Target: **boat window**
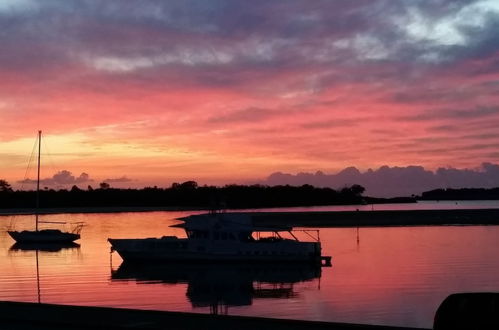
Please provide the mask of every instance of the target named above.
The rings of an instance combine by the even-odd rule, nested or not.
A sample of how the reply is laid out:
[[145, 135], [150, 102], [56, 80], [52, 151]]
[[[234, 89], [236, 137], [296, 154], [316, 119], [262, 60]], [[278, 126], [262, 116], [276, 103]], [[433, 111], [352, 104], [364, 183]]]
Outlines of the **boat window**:
[[221, 239], [223, 240], [227, 240], [228, 235], [227, 234], [226, 232], [222, 232], [221, 235]]
[[233, 233], [228, 233], [228, 236], [230, 240], [235, 240], [235, 237]]
[[213, 239], [215, 240], [219, 240], [220, 238], [220, 233], [218, 231], [214, 231], [216, 232], [213, 232]]

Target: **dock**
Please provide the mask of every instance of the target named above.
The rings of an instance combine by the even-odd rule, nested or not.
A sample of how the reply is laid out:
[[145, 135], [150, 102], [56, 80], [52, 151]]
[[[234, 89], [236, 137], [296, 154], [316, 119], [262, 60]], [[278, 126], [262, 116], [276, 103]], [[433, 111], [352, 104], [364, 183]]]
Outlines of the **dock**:
[[284, 329], [291, 330], [423, 330], [419, 328], [398, 327], [340, 323], [296, 320], [255, 317], [218, 315], [146, 310], [100, 307], [93, 307], [36, 303], [14, 302], [0, 302], [0, 328], [8, 330], [60, 330], [64, 329], [85, 330], [107, 329], [112, 330], [157, 330], [161, 329], [176, 330], [214, 329], [219, 330], [263, 330], [267, 329], [278, 330]]
[[450, 225], [499, 225], [499, 209], [439, 209], [435, 210], [398, 210], [352, 211], [285, 212], [250, 212], [254, 225], [283, 225], [305, 227], [369, 227], [392, 226], [427, 226]]

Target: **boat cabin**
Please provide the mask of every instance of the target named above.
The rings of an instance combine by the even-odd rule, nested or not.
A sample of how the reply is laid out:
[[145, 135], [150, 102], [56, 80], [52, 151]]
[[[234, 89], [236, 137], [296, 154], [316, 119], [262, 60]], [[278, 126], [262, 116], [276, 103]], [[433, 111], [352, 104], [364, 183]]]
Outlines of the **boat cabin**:
[[[177, 219], [185, 222], [183, 223], [174, 225], [170, 227], [183, 228], [185, 231], [188, 239], [195, 240], [228, 241], [249, 243], [247, 242], [274, 242], [286, 240], [291, 240], [298, 241], [298, 239], [293, 233], [293, 228], [289, 226], [275, 226], [257, 227], [252, 224], [251, 216], [247, 214], [209, 214], [195, 215]], [[302, 232], [306, 232], [315, 242], [319, 242], [318, 230], [299, 230]], [[284, 238], [283, 232], [288, 233], [289, 238]], [[310, 235], [314, 231], [316, 235]]]

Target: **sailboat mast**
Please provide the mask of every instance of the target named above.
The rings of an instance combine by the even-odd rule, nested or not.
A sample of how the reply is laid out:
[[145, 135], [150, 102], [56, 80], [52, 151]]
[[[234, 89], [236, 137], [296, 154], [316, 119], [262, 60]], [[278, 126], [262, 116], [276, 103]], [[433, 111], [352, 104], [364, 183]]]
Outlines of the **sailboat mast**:
[[42, 131], [40, 129], [38, 132], [38, 157], [37, 176], [37, 182], [36, 201], [36, 231], [38, 231], [39, 204], [39, 200], [40, 180], [40, 170], [41, 150], [41, 135]]

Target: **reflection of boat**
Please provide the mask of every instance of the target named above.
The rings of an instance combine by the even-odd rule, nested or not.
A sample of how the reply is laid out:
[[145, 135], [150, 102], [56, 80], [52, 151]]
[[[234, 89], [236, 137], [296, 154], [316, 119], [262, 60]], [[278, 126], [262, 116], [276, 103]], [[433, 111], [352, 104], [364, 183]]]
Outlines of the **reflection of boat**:
[[[165, 236], [161, 238], [131, 239], [108, 239], [112, 246], [124, 260], [137, 262], [150, 260], [161, 261], [194, 261], [198, 262], [207, 261], [272, 262], [305, 262], [320, 263], [324, 258], [327, 262], [331, 257], [321, 257], [321, 244], [317, 233], [316, 237], [310, 235], [309, 231], [304, 231], [314, 238], [314, 242], [302, 242], [296, 238], [291, 227], [254, 227], [249, 214], [227, 213], [218, 214], [210, 214], [194, 215], [181, 219], [184, 223], [171, 226], [185, 229], [188, 238], [179, 238], [175, 236]], [[288, 232], [290, 238], [283, 238], [283, 232]]]
[[36, 267], [37, 300], [41, 304], [41, 296], [40, 273], [40, 263], [39, 261], [40, 255], [49, 255], [55, 253], [59, 254], [63, 250], [77, 250], [79, 253], [80, 245], [74, 242], [70, 242], [34, 243], [21, 243], [17, 242], [9, 248], [9, 254], [28, 253], [30, 254], [34, 252], [35, 253]]
[[8, 233], [16, 242], [26, 243], [27, 242], [35, 243], [40, 242], [72, 242], [80, 238], [80, 233], [83, 227], [83, 223], [81, 222], [74, 223], [74, 227], [70, 232], [57, 229], [39, 229], [39, 223], [46, 223], [63, 225], [67, 223], [63, 222], [55, 222], [39, 221], [39, 205], [40, 183], [40, 171], [41, 149], [41, 131], [38, 131], [38, 152], [37, 175], [36, 203], [35, 224], [35, 231], [29, 230], [17, 231], [9, 230]]
[[9, 250], [12, 251], [34, 251], [34, 250], [46, 252], [56, 252], [60, 251], [64, 249], [79, 249], [80, 245], [76, 243], [72, 242], [68, 242], [36, 243], [28, 242], [30, 243], [19, 243], [19, 242], [12, 245]]
[[187, 283], [188, 287], [186, 294], [193, 307], [210, 307], [213, 313], [223, 312], [222, 307], [251, 305], [253, 300], [269, 298], [278, 299], [285, 299], [295, 297], [299, 294], [293, 288], [294, 283], [310, 281], [321, 277], [321, 265], [305, 264], [282, 264], [278, 265], [266, 264], [248, 265], [223, 263], [207, 264], [169, 263], [158, 265], [131, 264], [125, 262], [116, 270], [112, 271], [111, 280], [134, 280], [139, 283], [152, 284], [164, 284]]

